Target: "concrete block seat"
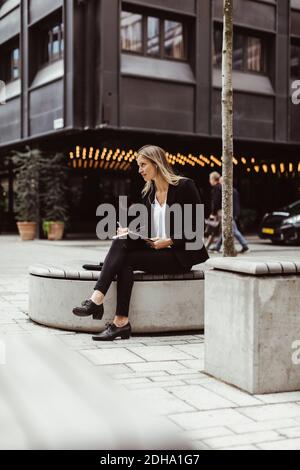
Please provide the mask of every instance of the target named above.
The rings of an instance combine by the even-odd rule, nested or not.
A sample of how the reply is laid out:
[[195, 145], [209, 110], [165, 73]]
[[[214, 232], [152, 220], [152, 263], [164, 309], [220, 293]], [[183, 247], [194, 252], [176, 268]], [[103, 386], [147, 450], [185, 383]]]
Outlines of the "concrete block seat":
[[300, 391], [300, 259], [296, 261], [261, 257], [256, 259], [241, 260], [234, 258], [219, 258], [211, 259], [206, 263], [209, 268], [205, 274], [205, 371], [217, 378], [254, 394], [296, 391]]
[[[130, 321], [134, 333], [142, 333], [176, 331], [201, 330], [204, 326], [204, 272], [199, 270], [193, 270], [187, 273], [177, 274], [149, 274], [141, 272], [134, 272], [135, 282], [133, 288], [130, 306]], [[84, 299], [89, 298], [99, 275], [99, 271], [88, 271], [79, 269], [41, 265], [29, 266], [29, 317], [35, 322], [52, 327], [70, 330], [92, 332], [98, 332], [104, 329], [105, 323], [113, 319], [116, 307], [116, 281], [113, 282], [105, 298], [104, 305], [104, 315], [102, 320], [95, 320], [90, 317], [81, 318], [76, 316], [71, 312], [73, 307], [80, 304]]]

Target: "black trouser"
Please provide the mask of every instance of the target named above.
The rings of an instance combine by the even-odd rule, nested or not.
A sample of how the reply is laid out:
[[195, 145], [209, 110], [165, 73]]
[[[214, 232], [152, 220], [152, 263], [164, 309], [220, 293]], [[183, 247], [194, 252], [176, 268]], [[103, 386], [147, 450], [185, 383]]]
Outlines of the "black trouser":
[[182, 268], [171, 248], [156, 250], [147, 246], [145, 242], [139, 239], [135, 240], [129, 239], [115, 239], [112, 243], [103, 265], [99, 278], [94, 289], [100, 291], [105, 295], [116, 275], [117, 277], [117, 302], [116, 315], [128, 316], [130, 299], [134, 280], [134, 270], [145, 271], [149, 273], [177, 273], [190, 270], [187, 268]]

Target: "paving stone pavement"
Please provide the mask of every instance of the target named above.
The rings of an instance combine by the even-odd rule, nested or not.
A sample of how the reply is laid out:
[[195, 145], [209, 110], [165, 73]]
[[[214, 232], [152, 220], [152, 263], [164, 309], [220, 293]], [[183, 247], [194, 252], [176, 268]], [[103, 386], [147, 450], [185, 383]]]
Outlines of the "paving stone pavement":
[[[63, 331], [35, 324], [28, 317], [28, 282], [27, 269], [30, 264], [39, 263], [65, 263], [72, 264], [94, 263], [104, 259], [110, 242], [86, 241], [73, 241], [51, 242], [40, 240], [32, 242], [21, 242], [17, 236], [0, 236], [0, 257], [1, 261], [0, 284], [0, 334], [9, 336], [28, 335], [54, 335], [66, 346], [77, 353], [91, 364], [95, 371], [108, 374], [119, 387], [134, 398], [142, 400], [146, 409], [166, 418], [172, 424], [179, 434], [185, 437], [192, 449], [253, 449], [300, 449], [300, 392], [294, 392], [252, 396], [242, 391], [209, 377], [203, 372], [204, 356], [204, 337], [203, 332], [149, 336], [134, 336], [128, 340], [119, 340], [109, 343], [94, 343], [88, 334]], [[294, 248], [275, 247], [252, 237], [250, 241], [251, 255], [275, 254], [292, 258]]]

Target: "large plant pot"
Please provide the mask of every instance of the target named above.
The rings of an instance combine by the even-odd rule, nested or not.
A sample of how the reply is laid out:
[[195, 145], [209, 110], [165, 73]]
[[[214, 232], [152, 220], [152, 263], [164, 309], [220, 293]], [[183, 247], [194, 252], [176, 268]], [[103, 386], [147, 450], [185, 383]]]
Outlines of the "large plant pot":
[[61, 240], [63, 236], [64, 232], [64, 222], [49, 222], [48, 235], [48, 240]]
[[35, 222], [17, 222], [17, 225], [22, 242], [23, 241], [25, 241], [34, 240], [34, 239], [36, 235], [37, 223]]

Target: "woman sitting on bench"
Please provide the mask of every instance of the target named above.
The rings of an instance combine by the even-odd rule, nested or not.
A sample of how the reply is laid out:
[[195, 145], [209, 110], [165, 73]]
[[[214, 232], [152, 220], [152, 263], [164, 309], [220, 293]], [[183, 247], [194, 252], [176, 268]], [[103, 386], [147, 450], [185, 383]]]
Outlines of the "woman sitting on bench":
[[[179, 239], [174, 232], [174, 223], [170, 222], [170, 237], [166, 233], [166, 222], [165, 209], [175, 204], [179, 204], [183, 213], [185, 204], [192, 205], [194, 219], [196, 205], [201, 203], [199, 193], [193, 180], [176, 175], [167, 160], [165, 151], [157, 146], [147, 145], [138, 150], [137, 161], [139, 172], [146, 182], [142, 192], [143, 202], [147, 209], [150, 233], [156, 235], [147, 241], [142, 239], [120, 238], [114, 239], [105, 260], [98, 280], [91, 298], [82, 302], [82, 306], [73, 308], [73, 313], [78, 316], [87, 316], [92, 315], [96, 319], [101, 319], [104, 313], [103, 304], [104, 298], [113, 280], [117, 275], [117, 307], [113, 323], [109, 324], [105, 330], [92, 339], [96, 341], [104, 341], [113, 340], [118, 337], [125, 339], [129, 338], [131, 334], [131, 327], [128, 319], [130, 298], [133, 285], [133, 274], [135, 270], [145, 271], [149, 273], [175, 274], [190, 270], [193, 265], [204, 262], [208, 259], [207, 251], [202, 244], [200, 249], [186, 249], [186, 242], [192, 243], [192, 240], [186, 239], [184, 226]], [[118, 228], [118, 235], [127, 235], [128, 228]], [[196, 226], [193, 219], [191, 226]]]

